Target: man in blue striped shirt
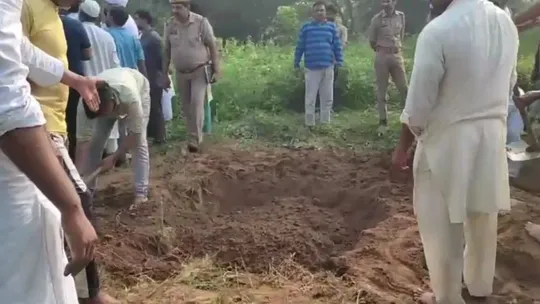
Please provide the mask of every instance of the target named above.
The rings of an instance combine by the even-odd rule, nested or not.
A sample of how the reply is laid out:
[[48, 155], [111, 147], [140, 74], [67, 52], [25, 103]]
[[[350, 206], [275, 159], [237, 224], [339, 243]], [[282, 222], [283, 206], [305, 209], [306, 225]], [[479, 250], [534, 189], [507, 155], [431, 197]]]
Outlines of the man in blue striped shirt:
[[295, 67], [299, 70], [302, 57], [304, 57], [305, 75], [305, 124], [308, 126], [315, 126], [315, 107], [317, 94], [319, 93], [321, 105], [320, 116], [321, 123], [329, 123], [331, 119], [331, 113], [333, 105], [333, 93], [334, 65], [341, 67], [343, 64], [343, 47], [336, 24], [326, 20], [326, 3], [322, 1], [317, 1], [313, 6], [313, 20], [304, 24], [300, 31], [299, 37], [295, 53]]

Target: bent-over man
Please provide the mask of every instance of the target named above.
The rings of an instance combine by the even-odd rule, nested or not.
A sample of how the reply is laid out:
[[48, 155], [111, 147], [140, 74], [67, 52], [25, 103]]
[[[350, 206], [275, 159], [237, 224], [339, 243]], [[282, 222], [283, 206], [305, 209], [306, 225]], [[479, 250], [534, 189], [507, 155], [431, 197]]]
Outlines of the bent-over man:
[[398, 171], [407, 166], [407, 152], [416, 136], [417, 146], [414, 158], [414, 205], [433, 291], [422, 296], [421, 303], [430, 304], [440, 303], [465, 304], [462, 295], [462, 277], [471, 296], [481, 298], [491, 296], [495, 269], [497, 238], [497, 218], [499, 210], [510, 210], [510, 199], [506, 147], [506, 118], [508, 111], [508, 96], [516, 81], [515, 71], [518, 51], [518, 32], [510, 17], [505, 12], [486, 0], [453, 1], [449, 0], [433, 0], [440, 3], [450, 3], [445, 12], [426, 25], [418, 39], [410, 88], [401, 118], [403, 126], [400, 142], [394, 154], [394, 162]]
[[[135, 175], [135, 195], [134, 206], [147, 201], [149, 182], [149, 155], [146, 134], [150, 110], [150, 88], [148, 80], [138, 71], [130, 68], [113, 68], [100, 73], [97, 78], [105, 82], [98, 89], [101, 101], [99, 110], [96, 114], [87, 110], [87, 116], [95, 120], [94, 129], [90, 141], [86, 169], [87, 174], [98, 168], [102, 167], [102, 172], [112, 169], [121, 156], [130, 150], [133, 156], [133, 168]], [[101, 155], [114, 124], [119, 120], [124, 120], [127, 130], [127, 135], [116, 152], [102, 160]], [[96, 179], [89, 186], [91, 190], [96, 190]]]

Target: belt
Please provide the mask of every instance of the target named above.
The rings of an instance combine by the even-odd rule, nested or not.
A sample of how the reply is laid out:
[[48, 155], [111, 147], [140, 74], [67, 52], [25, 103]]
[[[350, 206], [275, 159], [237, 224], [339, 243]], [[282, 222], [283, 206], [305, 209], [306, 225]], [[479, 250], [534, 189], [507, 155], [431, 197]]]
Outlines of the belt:
[[194, 68], [188, 69], [177, 70], [179, 73], [184, 74], [190, 74], [194, 72], [203, 67], [210, 65], [212, 63], [209, 61], [204, 63], [203, 63], [196, 66]]
[[391, 54], [397, 54], [401, 52], [401, 49], [398, 47], [389, 47], [377, 46], [376, 48], [377, 52], [379, 52]]

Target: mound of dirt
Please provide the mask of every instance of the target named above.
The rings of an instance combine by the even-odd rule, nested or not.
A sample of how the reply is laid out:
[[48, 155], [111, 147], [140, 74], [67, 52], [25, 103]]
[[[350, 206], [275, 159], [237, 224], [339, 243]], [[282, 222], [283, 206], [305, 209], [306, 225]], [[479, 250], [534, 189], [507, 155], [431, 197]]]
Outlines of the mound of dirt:
[[[131, 202], [132, 180], [128, 171], [117, 172], [99, 180], [102, 187], [96, 202], [96, 209], [103, 241], [100, 251], [102, 264], [111, 275], [125, 279], [133, 275], [144, 275], [157, 280], [166, 279], [179, 270], [186, 259], [212, 255], [219, 264], [236, 266], [253, 273], [265, 272], [272, 264], [291, 258], [312, 271], [328, 270], [339, 276], [344, 275], [352, 279], [366, 297], [378, 299], [373, 303], [411, 303], [420, 290], [428, 287], [428, 276], [411, 204], [411, 186], [388, 182], [389, 155], [384, 153], [362, 154], [339, 150], [272, 150], [242, 151], [221, 146], [204, 155], [183, 157], [174, 152], [152, 159], [152, 189], [150, 201], [133, 211], [127, 210]], [[535, 207], [537, 218], [526, 212], [532, 207], [528, 203], [502, 218], [501, 240], [496, 288], [502, 303], [510, 299], [525, 303], [540, 294], [537, 286], [540, 270], [533, 270], [530, 265], [540, 265], [540, 248], [529, 242], [520, 226], [526, 220], [540, 220], [540, 207]]]
[[[140, 268], [140, 259], [146, 255], [168, 257], [165, 262], [170, 262], [173, 255], [178, 261], [195, 256], [214, 255], [219, 263], [239, 265], [252, 272], [259, 272], [267, 270], [272, 261], [279, 261], [294, 255], [295, 260], [312, 270], [323, 268], [330, 270], [344, 271], [333, 261], [345, 252], [354, 248], [363, 230], [373, 227], [388, 217], [391, 207], [388, 201], [392, 193], [384, 167], [389, 161], [379, 155], [358, 156], [350, 153], [340, 154], [330, 151], [312, 151], [248, 152], [227, 150], [191, 159], [185, 162], [173, 156], [165, 159], [153, 172], [151, 201], [133, 212], [121, 212], [121, 208], [129, 205], [129, 179], [109, 181], [96, 205], [108, 207], [105, 216], [110, 213], [114, 204], [118, 208], [115, 212], [117, 227], [107, 227], [106, 232], [114, 242], [117, 250], [124, 251], [124, 259]], [[115, 232], [119, 229], [125, 237], [127, 232], [133, 233], [130, 240], [119, 240]], [[125, 246], [142, 249], [131, 254], [121, 248]]]

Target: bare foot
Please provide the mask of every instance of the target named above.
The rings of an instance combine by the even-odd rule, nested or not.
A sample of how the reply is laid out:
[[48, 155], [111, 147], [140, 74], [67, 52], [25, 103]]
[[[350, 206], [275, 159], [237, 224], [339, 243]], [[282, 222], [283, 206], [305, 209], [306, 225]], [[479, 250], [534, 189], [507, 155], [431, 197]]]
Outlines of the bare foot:
[[532, 223], [533, 222], [528, 222], [525, 226], [525, 230], [527, 231], [529, 235], [537, 241], [540, 242], [540, 225]]
[[88, 300], [87, 304], [120, 304], [120, 302], [109, 295], [103, 292], [100, 292], [98, 296], [96, 298]]
[[424, 293], [419, 299], [419, 303], [424, 304], [436, 304], [436, 302], [435, 297], [433, 293]]

